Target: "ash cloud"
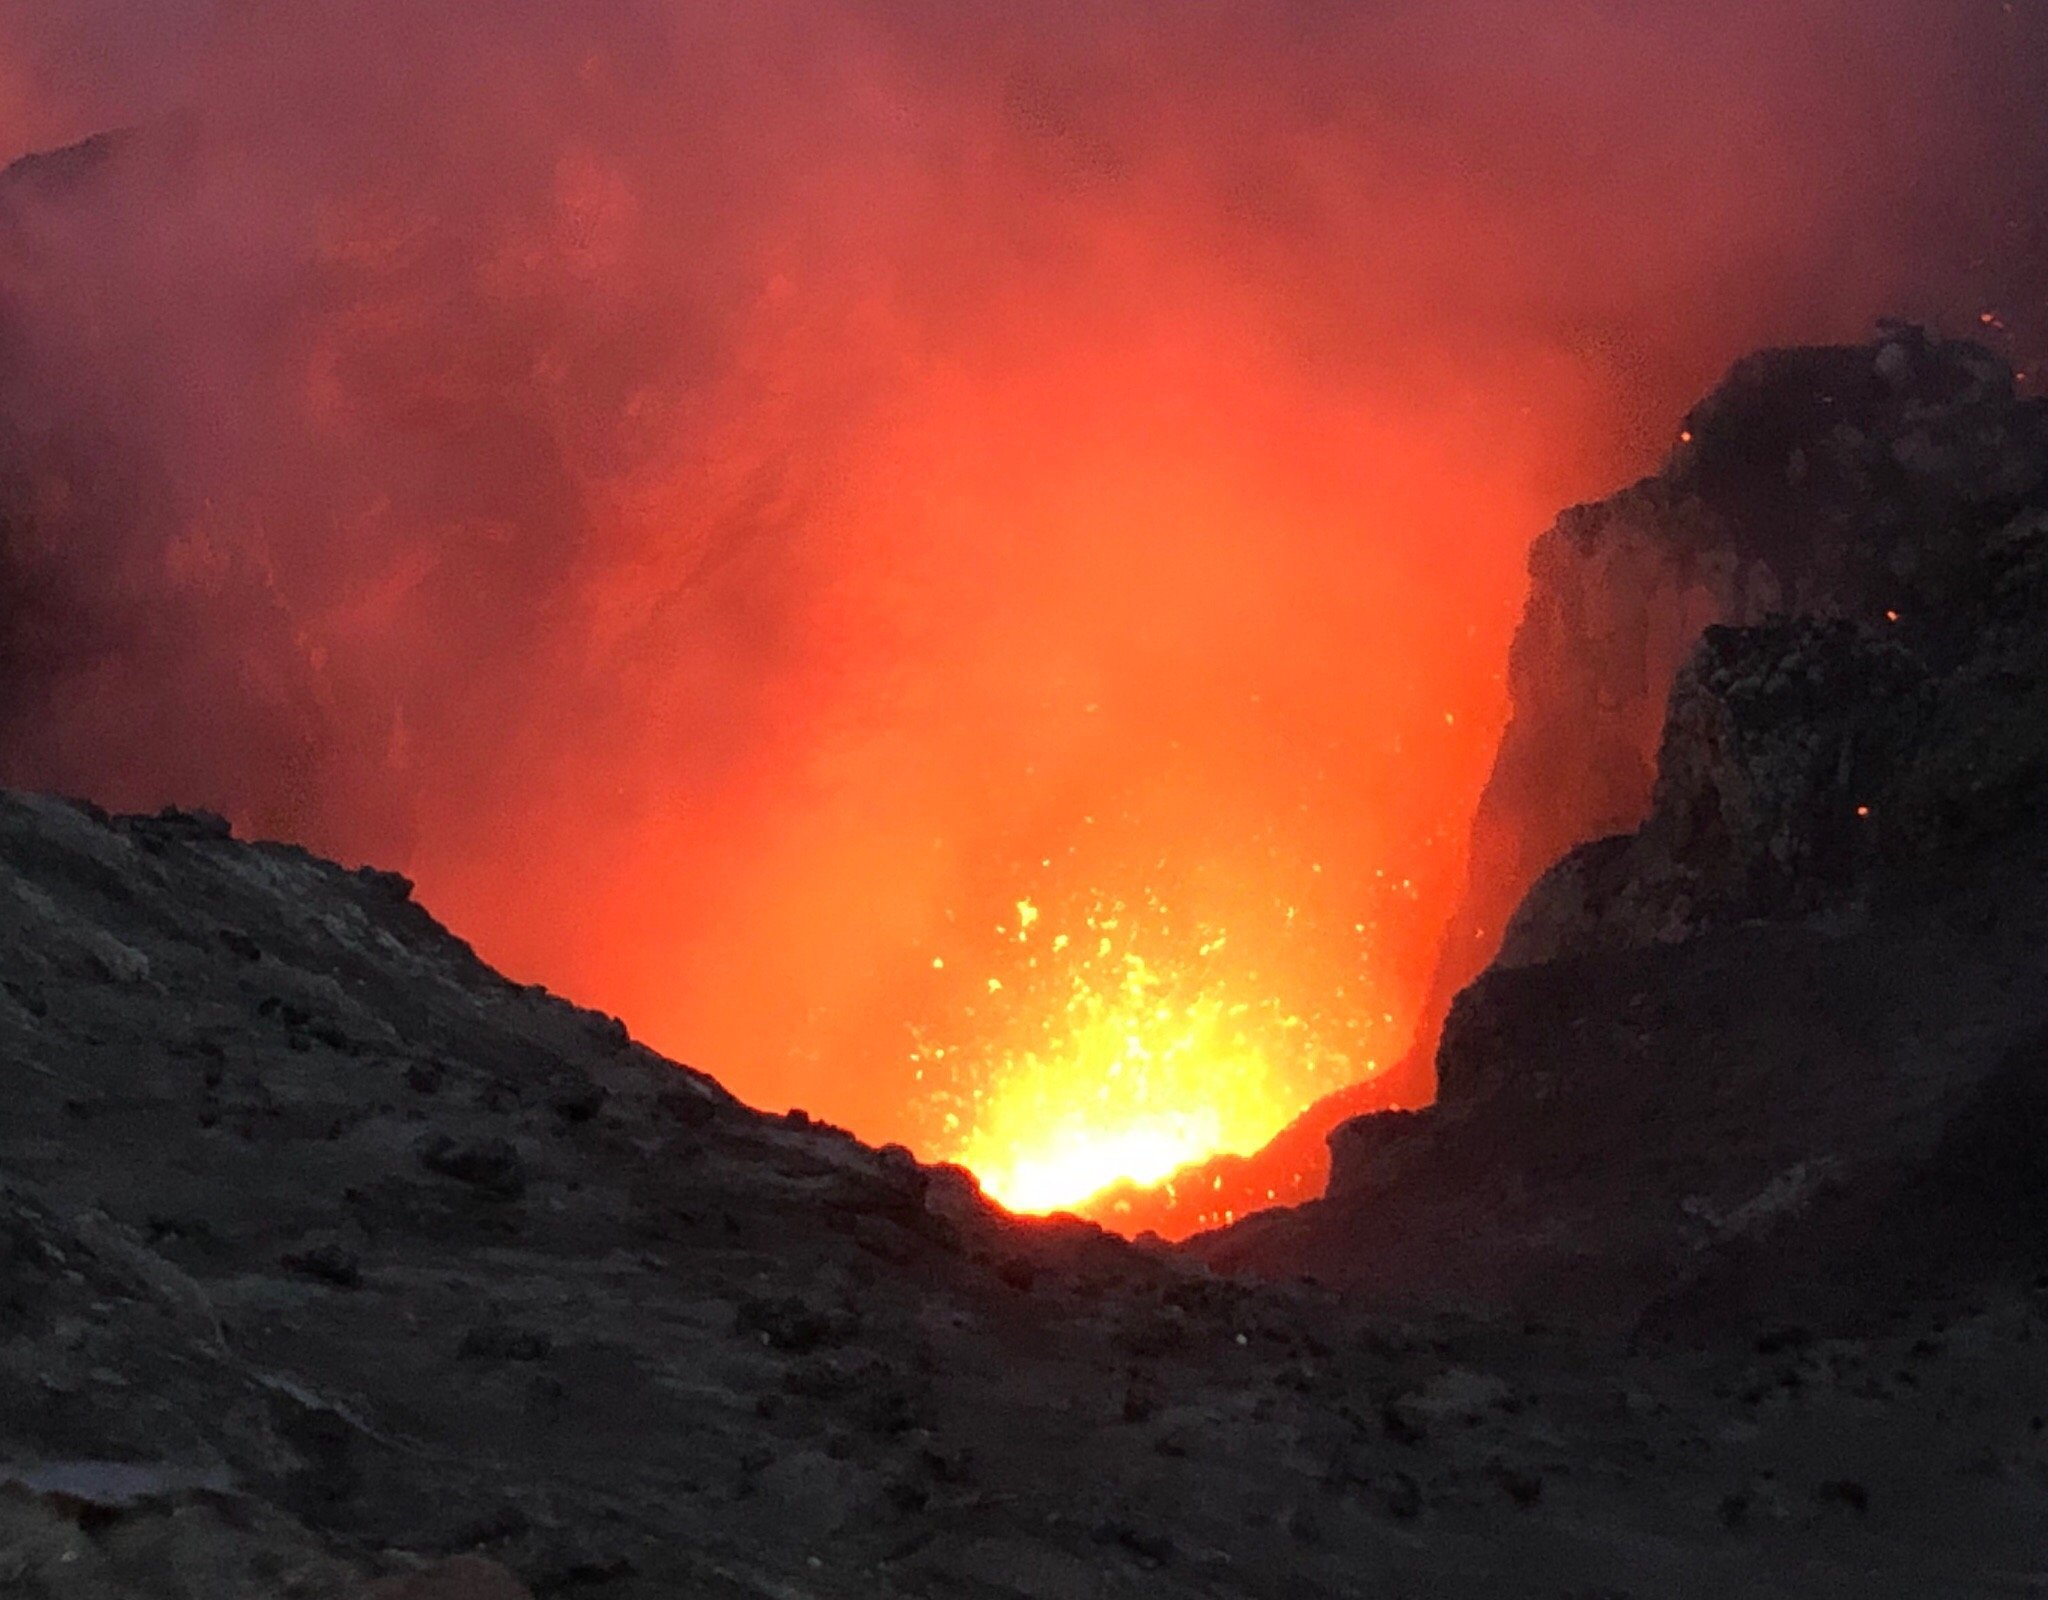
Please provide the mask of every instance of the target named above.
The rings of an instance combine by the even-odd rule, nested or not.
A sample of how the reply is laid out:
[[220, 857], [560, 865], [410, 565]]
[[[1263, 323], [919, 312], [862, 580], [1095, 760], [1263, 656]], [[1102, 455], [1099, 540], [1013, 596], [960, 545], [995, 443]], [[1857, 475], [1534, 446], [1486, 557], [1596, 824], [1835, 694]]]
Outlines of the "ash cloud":
[[876, 1138], [917, 1134], [907, 1028], [970, 1011], [992, 914], [1018, 898], [1161, 897], [1183, 915], [1240, 929], [1265, 981], [1373, 1023], [1358, 1052], [1397, 1053], [1461, 878], [1464, 834], [1504, 711], [1501, 669], [1529, 540], [1555, 510], [1653, 464], [1683, 403], [1755, 344], [1851, 337], [1884, 312], [1991, 328], [2023, 362], [2043, 346], [2042, 8], [2031, 4], [1091, 4], [405, 5], [384, 1], [116, 6], [64, 0], [0, 16], [0, 159], [126, 129], [70, 159], [19, 166], [0, 188], [1, 777], [128, 805], [212, 804], [248, 828], [412, 870], [433, 902], [500, 964], [610, 1008], [762, 1102], [803, 1102]]

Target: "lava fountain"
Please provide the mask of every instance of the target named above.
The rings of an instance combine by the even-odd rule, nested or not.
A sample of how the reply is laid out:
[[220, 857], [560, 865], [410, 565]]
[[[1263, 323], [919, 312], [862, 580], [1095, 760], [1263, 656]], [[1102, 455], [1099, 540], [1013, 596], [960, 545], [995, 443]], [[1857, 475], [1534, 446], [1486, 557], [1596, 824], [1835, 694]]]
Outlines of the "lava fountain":
[[[964, 1042], [943, 1043], [921, 1028], [913, 1056], [940, 1118], [929, 1148], [975, 1173], [991, 1196], [1015, 1211], [1044, 1212], [1087, 1207], [1118, 1187], [1170, 1184], [1176, 1173], [1219, 1155], [1248, 1156], [1265, 1145], [1314, 1098], [1379, 1070], [1378, 1042], [1395, 1018], [1371, 1006], [1363, 951], [1354, 982], [1332, 981], [1325, 1004], [1296, 1003], [1296, 986], [1234, 946], [1226, 928], [1176, 914], [1157, 893], [1082, 902], [1070, 918], [1049, 918], [1026, 898], [994, 930], [1003, 958], [967, 978], [972, 1003], [958, 1008]], [[1301, 919], [1290, 905], [1278, 917], [1283, 932]]]

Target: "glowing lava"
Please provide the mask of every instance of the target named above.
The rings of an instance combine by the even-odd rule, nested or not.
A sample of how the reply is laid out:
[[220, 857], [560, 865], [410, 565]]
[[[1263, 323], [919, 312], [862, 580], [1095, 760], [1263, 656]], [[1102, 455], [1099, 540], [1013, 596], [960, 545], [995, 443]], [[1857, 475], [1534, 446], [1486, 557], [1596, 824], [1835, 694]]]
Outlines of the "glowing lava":
[[1076, 1207], [1118, 1183], [1157, 1184], [1181, 1168], [1220, 1154], [1250, 1154], [1269, 1142], [1320, 1090], [1352, 1077], [1351, 1056], [1330, 1051], [1318, 1040], [1322, 1030], [1259, 991], [1256, 973], [1224, 970], [1225, 936], [1208, 929], [1192, 940], [1188, 960], [1173, 963], [1146, 942], [1121, 904], [1091, 912], [1075, 935], [1041, 933], [1036, 908], [1023, 901], [1014, 938], [1033, 949], [1011, 981], [988, 978], [981, 1016], [997, 1021], [991, 1035], [1014, 1042], [984, 1049], [922, 1048], [918, 1059], [952, 1083], [939, 1154], [972, 1170], [990, 1195], [1015, 1211], [1040, 1212]]

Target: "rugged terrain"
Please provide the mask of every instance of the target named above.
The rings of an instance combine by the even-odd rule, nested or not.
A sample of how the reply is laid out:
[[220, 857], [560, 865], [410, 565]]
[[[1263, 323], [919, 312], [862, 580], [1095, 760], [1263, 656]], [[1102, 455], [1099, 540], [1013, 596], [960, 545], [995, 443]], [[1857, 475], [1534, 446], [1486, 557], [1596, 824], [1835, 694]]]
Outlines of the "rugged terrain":
[[[1916, 1304], [1845, 1330], [1763, 1323], [1706, 1343], [1527, 1329], [1519, 1317], [1378, 1316], [1312, 1285], [1258, 1288], [1066, 1223], [1021, 1224], [990, 1211], [963, 1179], [806, 1123], [750, 1113], [703, 1078], [634, 1047], [615, 1023], [496, 979], [410, 900], [404, 882], [233, 839], [206, 817], [111, 819], [63, 801], [0, 800], [0, 1057], [7, 1078], [0, 1203], [0, 1556], [7, 1592], [46, 1597], [343, 1595], [374, 1574], [468, 1552], [499, 1562], [542, 1595], [1721, 1595], [2015, 1592], [2048, 1555], [2048, 1384], [2037, 1356], [2048, 1300], [2020, 1288]], [[1473, 1226], [1497, 1192], [1484, 1185], [1454, 1214]]]
[[[1742, 587], [1775, 596], [1764, 621], [1705, 629], [1672, 686], [1642, 826], [1578, 846], [1541, 877], [1508, 922], [1494, 965], [1456, 999], [1438, 1053], [1439, 1101], [1427, 1111], [1354, 1120], [1336, 1131], [1328, 1203], [1255, 1223], [1208, 1252], [1217, 1260], [1294, 1266], [1397, 1295], [1406, 1281], [1438, 1302], [1453, 1285], [1485, 1302], [1630, 1316], [1712, 1284], [1725, 1297], [1733, 1262], [1761, 1249], [1771, 1265], [1757, 1294], [1871, 1298], [1874, 1266], [1955, 1270], [1958, 1247], [2034, 1266], [2048, 935], [2048, 645], [2048, 407], [2015, 398], [2011, 372], [1984, 351], [1901, 328], [1869, 347], [1777, 352], [1750, 359], [1693, 418], [1666, 474], [1560, 524], [1571, 535], [1623, 526], [1639, 559], [1679, 567], [1711, 526], [1710, 547], [1758, 551]], [[1624, 740], [1589, 709], [1601, 675], [1566, 675], [1609, 766], [1625, 769]], [[1556, 655], [1573, 631], [1550, 615], [1540, 584], [1523, 635]], [[1534, 787], [1541, 765], [1511, 727], [1498, 770]], [[1785, 1250], [1820, 1251], [1836, 1230], [1841, 1250], [1791, 1273]], [[1795, 1241], [1757, 1245], [1791, 1215]]]
[[[1705, 629], [1676, 675], [1642, 825], [1575, 848], [1541, 877], [1509, 921], [1497, 959], [1453, 1004], [1437, 1059], [1440, 1098], [1426, 1110], [1361, 1117], [1336, 1129], [1328, 1197], [1197, 1242], [1218, 1267], [1312, 1273], [1376, 1307], [1451, 1307], [1703, 1341], [1824, 1346], [1831, 1335], [1952, 1317], [1976, 1339], [2048, 1287], [2048, 717], [2048, 418], [1983, 351], [1899, 329], [1869, 348], [1775, 353], [1752, 360], [1688, 423], [1686, 448], [1664, 479], [1569, 520], [1584, 530], [1634, 515], [1648, 548], [1682, 547], [1699, 509], [1673, 489], [1712, 472], [1791, 491], [1752, 494], [1750, 532], [1788, 582], [1763, 621]], [[1941, 1425], [1918, 1460], [1890, 1464], [1930, 1488], [1945, 1449], [1979, 1455], [1986, 1507], [2013, 1481], [2007, 1443], [2040, 1434], [2037, 1402], [2024, 1386], [2003, 1397], [1942, 1375]], [[1896, 1416], [1930, 1388], [1911, 1363], [1852, 1383], [1876, 1415]], [[1934, 1360], [1953, 1350], [1953, 1330], [1917, 1339], [1910, 1352]], [[2018, 1371], [2034, 1329], [2009, 1322]]]
[[1716, 484], [1715, 541], [1741, 540], [1740, 486], [1768, 468], [1797, 491], [1775, 558], [1776, 614], [1710, 630], [1682, 659], [1638, 826], [1569, 853], [1521, 904], [1496, 965], [1460, 995], [1443, 1037], [1440, 1103], [1339, 1129], [1329, 1198], [1170, 1250], [996, 1212], [965, 1176], [738, 1104], [709, 1079], [638, 1048], [618, 1023], [494, 976], [393, 877], [237, 839], [203, 813], [124, 819], [44, 796], [0, 795], [0, 1592], [60, 1600], [173, 1597], [814, 1596], [1728, 1596], [2011, 1595], [2048, 1589], [2047, 1094], [2048, 848], [2043, 417], [1984, 353], [1899, 330], [1867, 348], [1758, 357], [1698, 414], [1664, 479], [1571, 526], [1699, 527], [1683, 483]]

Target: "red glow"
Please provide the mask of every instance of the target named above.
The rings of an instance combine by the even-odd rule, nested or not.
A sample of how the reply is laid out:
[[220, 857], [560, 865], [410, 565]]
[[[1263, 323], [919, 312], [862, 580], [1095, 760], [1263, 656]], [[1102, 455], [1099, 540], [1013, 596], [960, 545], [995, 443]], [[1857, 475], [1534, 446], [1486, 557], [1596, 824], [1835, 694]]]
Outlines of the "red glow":
[[[31, 658], [0, 739], [4, 776], [125, 804], [211, 803], [258, 831], [411, 870], [427, 902], [504, 968], [603, 1007], [748, 1096], [943, 1155], [1021, 1146], [1018, 1097], [1055, 1130], [1074, 1084], [1049, 1069], [1078, 990], [1117, 997], [1123, 981], [1045, 964], [1009, 920], [1023, 901], [1066, 928], [1118, 905], [1138, 919], [1176, 1105], [1128, 1105], [1100, 1136], [1237, 1144], [1398, 1056], [1414, 1028], [1496, 732], [1525, 548], [1558, 507], [1651, 464], [1680, 412], [1731, 356], [1762, 341], [1855, 336], [1878, 311], [1977, 313], [2009, 299], [1968, 264], [1971, 228], [2003, 239], [2008, 198], [1924, 170], [1968, 161], [1989, 136], [2012, 40], [1902, 2], [1746, 8], [1739, 23], [1692, 7], [990, 5], [658, 4], [228, 8], [203, 26], [155, 9], [55, 0], [0, 22], [0, 155], [112, 125], [142, 127], [89, 181], [29, 195], [0, 227], [0, 454], [21, 463], [36, 539], [12, 553], [24, 595], [67, 621]], [[1230, 1132], [1190, 1130], [1197, 1057], [1221, 1063]], [[1950, 94], [1947, 60], [1984, 91]], [[1240, 1006], [1255, 1039], [1218, 1032]]]

